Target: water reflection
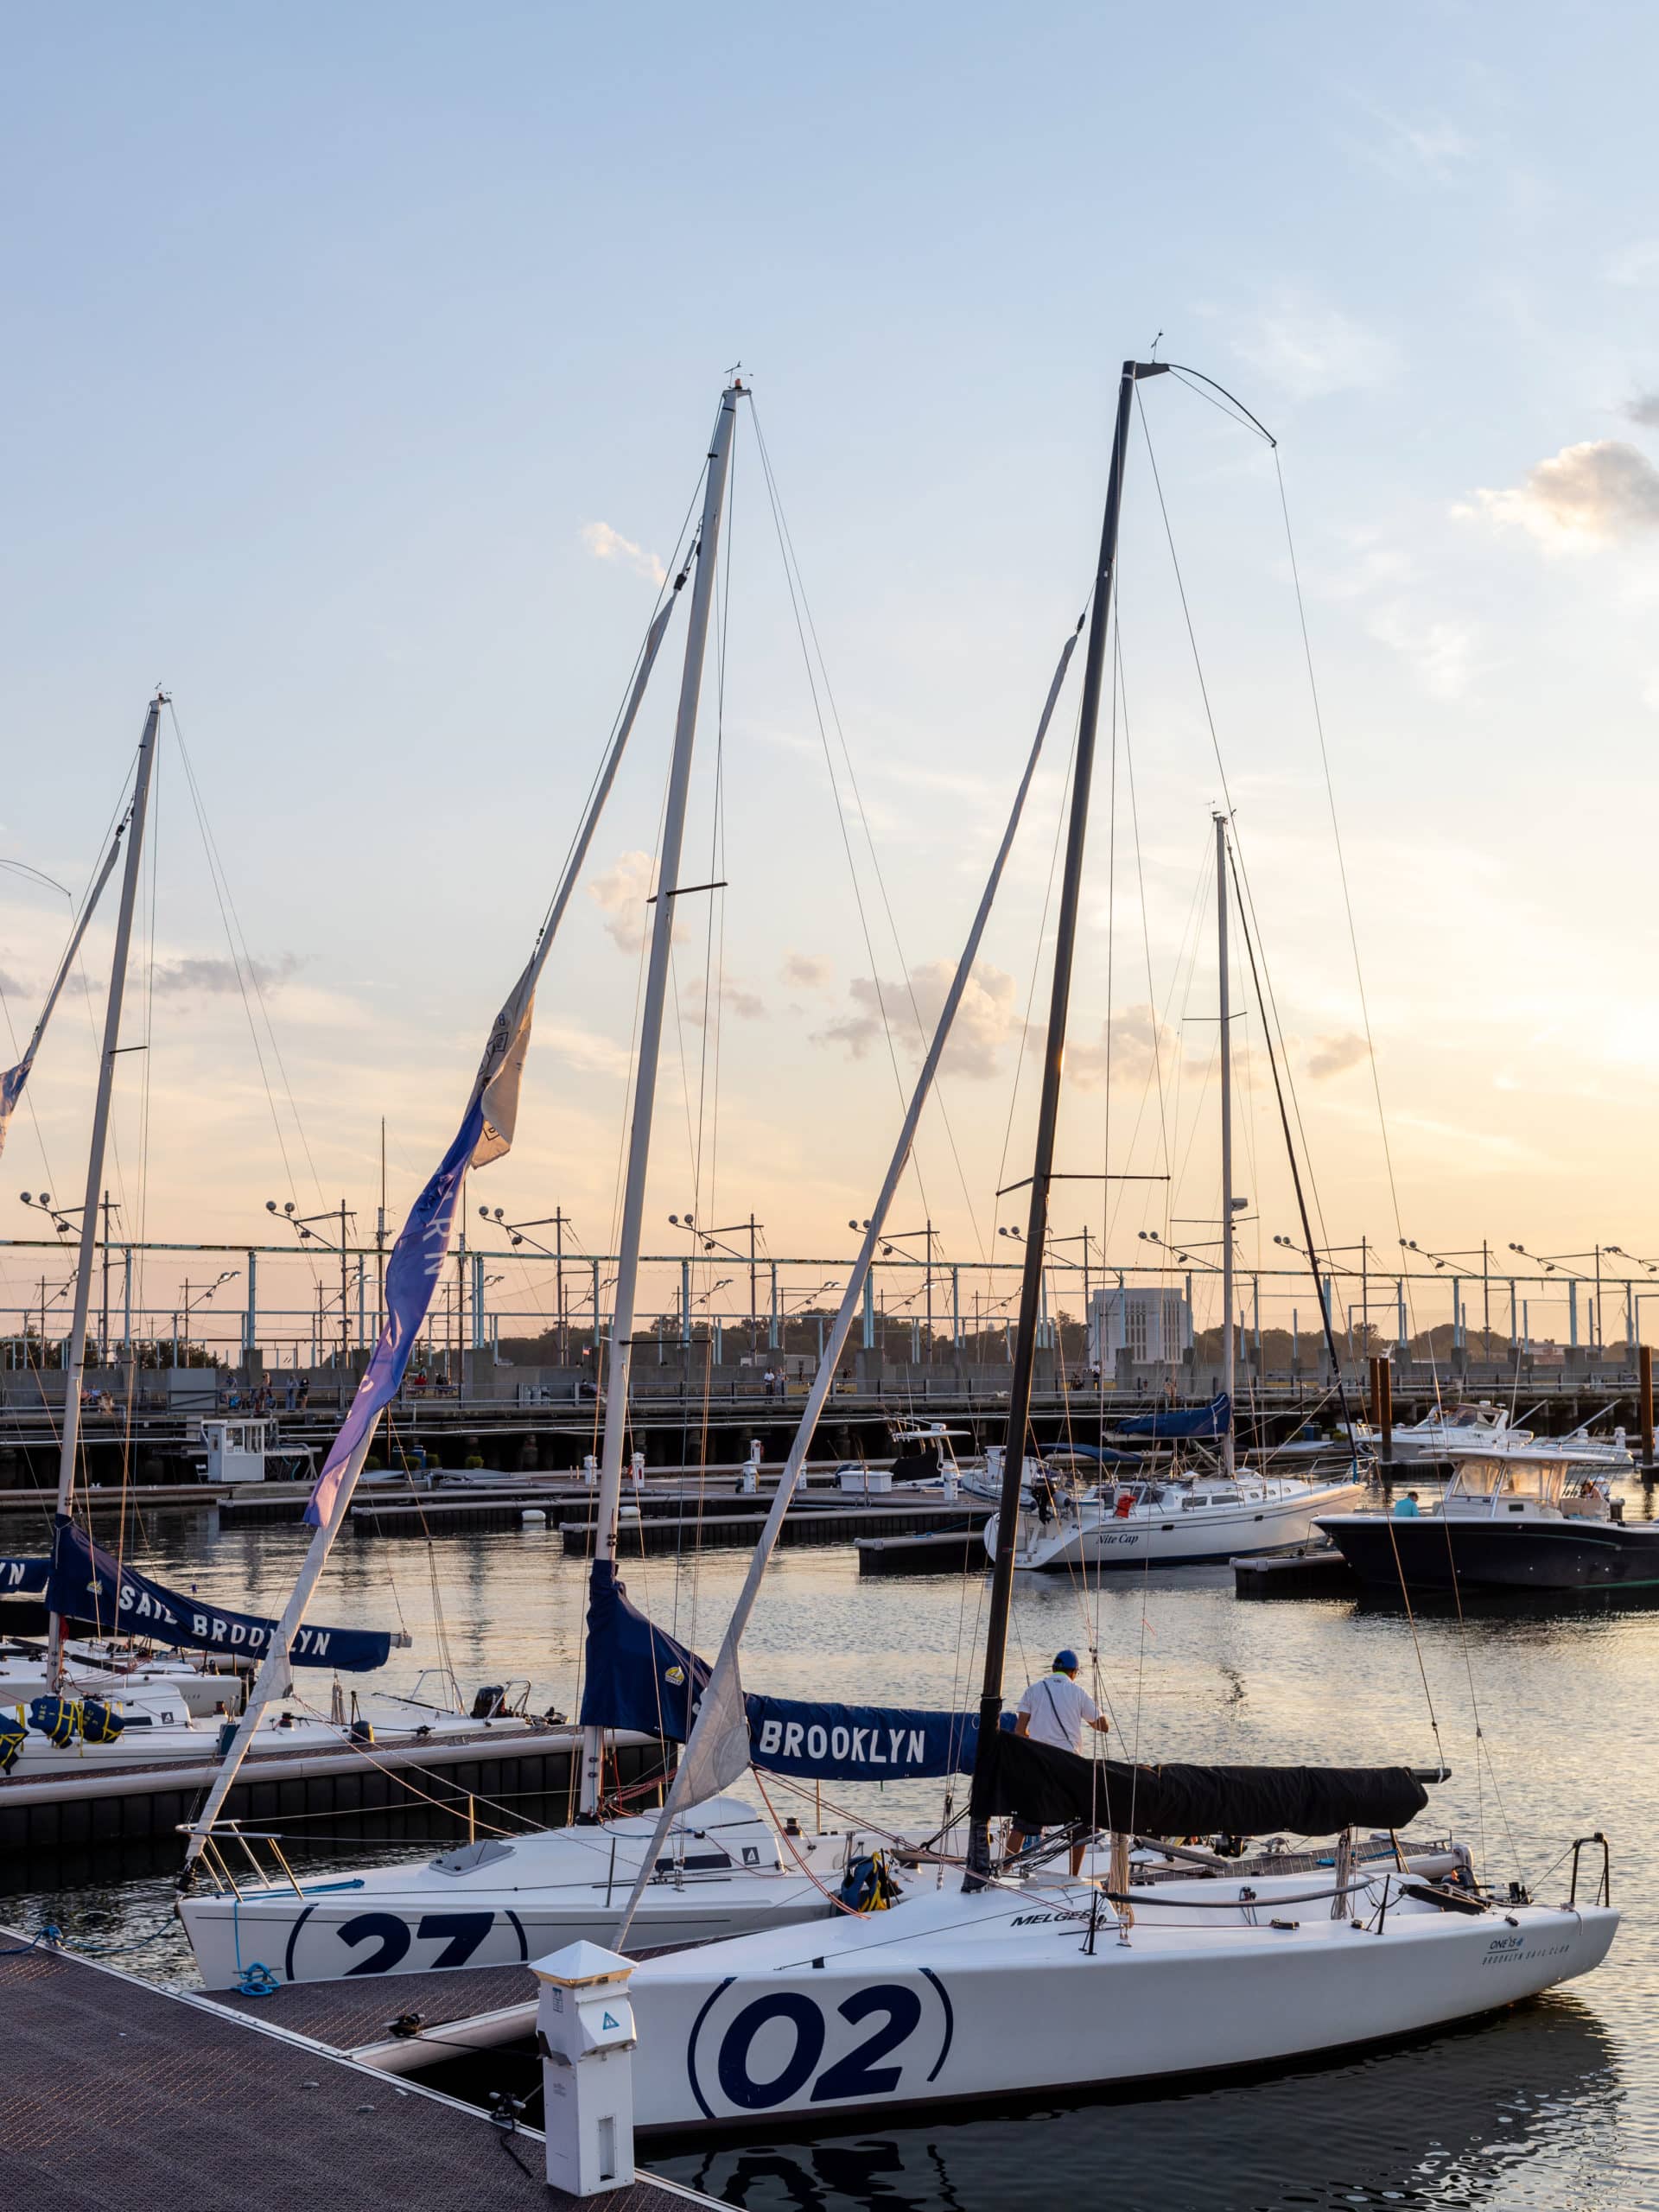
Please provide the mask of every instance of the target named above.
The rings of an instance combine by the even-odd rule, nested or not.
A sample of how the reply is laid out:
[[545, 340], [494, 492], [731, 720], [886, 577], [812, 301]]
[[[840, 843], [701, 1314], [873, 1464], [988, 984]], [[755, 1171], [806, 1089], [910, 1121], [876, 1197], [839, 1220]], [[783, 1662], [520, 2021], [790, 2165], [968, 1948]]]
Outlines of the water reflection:
[[1103, 2189], [1116, 2212], [1271, 2212], [1278, 2209], [1374, 2204], [1551, 2206], [1593, 2201], [1575, 2192], [1570, 2174], [1607, 2176], [1617, 2163], [1617, 2120], [1624, 2094], [1611, 2041], [1593, 2015], [1571, 1997], [1554, 1997], [1436, 2039], [1340, 2065], [1157, 2099], [1070, 2104], [800, 2142], [766, 2140], [733, 2147], [649, 2153], [651, 2168], [749, 2212], [843, 2212], [874, 2204], [900, 2212], [989, 2212], [1047, 2196], [1063, 2177], [1052, 2155], [1064, 2140], [1064, 2174], [1080, 2195]]

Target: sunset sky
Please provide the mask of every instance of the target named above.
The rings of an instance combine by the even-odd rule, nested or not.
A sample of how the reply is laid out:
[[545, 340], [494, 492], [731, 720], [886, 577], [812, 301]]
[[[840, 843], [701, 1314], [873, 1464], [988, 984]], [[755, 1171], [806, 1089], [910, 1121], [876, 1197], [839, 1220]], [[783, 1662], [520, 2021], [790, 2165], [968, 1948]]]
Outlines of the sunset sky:
[[[1277, 436], [1278, 452], [1171, 377], [1147, 386], [1125, 493], [1116, 734], [1103, 727], [1061, 1166], [1173, 1179], [1062, 1195], [1055, 1226], [1144, 1261], [1143, 1230], [1202, 1241], [1219, 1212], [1211, 812], [1231, 801], [1330, 1243], [1658, 1254], [1651, 861], [1659, 689], [1659, 218], [1650, 170], [1654, 19], [1634, 7], [1486, 10], [842, 8], [810, 19], [504, 4], [44, 11], [10, 25], [1, 613], [11, 720], [0, 851], [79, 896], [98, 864], [152, 688], [167, 687], [153, 887], [127, 1035], [150, 1046], [123, 1067], [118, 1186], [135, 1230], [235, 1243], [266, 1232], [265, 1200], [353, 1205], [372, 1227], [384, 1116], [395, 1216], [452, 1135], [489, 1022], [530, 949], [689, 506], [725, 373], [743, 362], [822, 658], [810, 683], [755, 431], [740, 425], [717, 654], [706, 684], [686, 874], [730, 887], [687, 906], [647, 1221], [654, 1249], [679, 1250], [669, 1212], [762, 1219], [771, 1252], [842, 1256], [875, 1192], [917, 1050], [970, 918], [1060, 646], [1084, 605], [1097, 537], [1118, 362], [1151, 347], [1219, 381]], [[684, 630], [677, 622], [542, 995], [518, 1145], [474, 1192], [518, 1218], [567, 1208], [587, 1250], [611, 1243], [644, 916]], [[1043, 931], [1080, 655], [896, 1228], [937, 1224], [949, 1260], [991, 1257], [1024, 1203], [993, 1195], [1027, 1170], [1047, 955]], [[29, 1235], [22, 1189], [79, 1198], [95, 1057], [86, 994], [66, 1001], [5, 1149], [0, 1235]], [[1238, 1033], [1246, 1262], [1295, 1226], [1255, 1006]], [[0, 981], [21, 1047], [67, 934], [63, 893], [0, 871]], [[270, 1020], [255, 1046], [178, 734]], [[1277, 472], [1294, 535], [1355, 935], [1348, 921]], [[0, 1301], [21, 1306], [43, 1263], [10, 1254]], [[102, 921], [84, 963], [97, 1008], [110, 959]], [[492, 1294], [546, 1306], [542, 1275]]]

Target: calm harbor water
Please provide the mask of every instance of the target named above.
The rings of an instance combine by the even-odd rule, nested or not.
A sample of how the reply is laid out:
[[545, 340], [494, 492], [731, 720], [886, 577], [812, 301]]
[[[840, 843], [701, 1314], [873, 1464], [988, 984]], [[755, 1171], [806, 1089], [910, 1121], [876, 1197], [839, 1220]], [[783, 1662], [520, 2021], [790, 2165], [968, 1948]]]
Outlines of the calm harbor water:
[[[1281, 2076], [1126, 2101], [1056, 2101], [1051, 2108], [763, 2142], [654, 2156], [655, 2167], [753, 2212], [849, 2212], [856, 2205], [966, 2212], [1084, 2196], [1136, 2212], [1235, 2212], [1235, 2208], [1413, 2206], [1659, 2208], [1659, 1872], [1646, 1861], [1645, 1839], [1659, 1828], [1659, 1607], [1549, 1605], [1419, 1616], [1348, 1602], [1238, 1604], [1226, 1570], [1187, 1570], [1077, 1586], [1064, 1577], [1022, 1586], [1016, 1597], [1010, 1691], [1065, 1644], [1096, 1650], [1117, 1751], [1151, 1758], [1430, 1764], [1442, 1747], [1453, 1778], [1433, 1791], [1425, 1824], [1455, 1826], [1496, 1878], [1518, 1873], [1554, 1897], [1565, 1875], [1545, 1873], [1569, 1840], [1601, 1827], [1612, 1837], [1615, 1898], [1626, 1916], [1610, 1961], [1599, 1974], [1535, 2005], [1423, 2044]], [[416, 1649], [394, 1654], [391, 1688], [446, 1655], [467, 1698], [479, 1682], [530, 1675], [537, 1705], [575, 1706], [583, 1573], [544, 1533], [443, 1537], [433, 1544], [343, 1543], [317, 1616], [410, 1630]], [[971, 1700], [983, 1578], [861, 1582], [850, 1550], [781, 1554], [746, 1647], [747, 1680], [785, 1694], [938, 1705]], [[87, 1943], [120, 1944], [119, 1963], [163, 1978], [191, 1979], [189, 1953], [167, 1916], [172, 1892], [162, 1849], [146, 1864], [0, 1866], [0, 1911], [30, 1929], [48, 1916]], [[302, 1531], [274, 1529], [216, 1536], [207, 1522], [159, 1521], [131, 1553], [146, 1572], [263, 1610], [276, 1610], [303, 1548]], [[697, 1561], [635, 1560], [628, 1586], [663, 1624], [707, 1651], [716, 1643], [743, 1570], [740, 1554], [712, 1553]], [[939, 1784], [845, 1795], [856, 1814], [913, 1829], [938, 1816]]]

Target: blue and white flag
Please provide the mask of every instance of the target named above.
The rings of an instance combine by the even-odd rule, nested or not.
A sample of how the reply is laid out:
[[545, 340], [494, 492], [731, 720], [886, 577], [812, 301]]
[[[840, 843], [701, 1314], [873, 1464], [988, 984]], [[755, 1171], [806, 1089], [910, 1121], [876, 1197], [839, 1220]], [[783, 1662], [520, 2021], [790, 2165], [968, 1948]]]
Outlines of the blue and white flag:
[[381, 1413], [397, 1395], [448, 1252], [464, 1178], [470, 1166], [481, 1166], [504, 1155], [511, 1147], [533, 1013], [535, 986], [543, 956], [539, 947], [492, 1027], [462, 1123], [435, 1173], [415, 1203], [388, 1259], [385, 1281], [386, 1319], [378, 1342], [316, 1484], [304, 1518], [313, 1527], [327, 1524], [348, 1469], [354, 1478]]

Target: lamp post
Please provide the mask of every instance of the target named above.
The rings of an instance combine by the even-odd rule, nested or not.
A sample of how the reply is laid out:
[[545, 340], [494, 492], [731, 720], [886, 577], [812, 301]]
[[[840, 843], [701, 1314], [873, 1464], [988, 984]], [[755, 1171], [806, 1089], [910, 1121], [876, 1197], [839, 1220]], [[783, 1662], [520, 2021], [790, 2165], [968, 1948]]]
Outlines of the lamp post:
[[[564, 1215], [561, 1206], [556, 1206], [556, 1215], [518, 1223], [507, 1222], [504, 1208], [499, 1205], [493, 1208], [480, 1206], [480, 1217], [504, 1230], [515, 1249], [526, 1243], [556, 1260], [557, 1335], [560, 1367], [569, 1364], [564, 1286], [563, 1271], [564, 1230], [574, 1227], [571, 1217]], [[552, 1249], [527, 1233], [531, 1230], [550, 1225], [556, 1227], [556, 1243]]]
[[749, 1354], [753, 1359], [758, 1336], [758, 1239], [765, 1228], [752, 1212], [745, 1220], [728, 1224], [709, 1226], [696, 1222], [691, 1211], [669, 1215], [670, 1224], [681, 1228], [702, 1242], [704, 1251], [720, 1249], [739, 1261], [745, 1259], [745, 1253], [719, 1241], [728, 1236], [743, 1233], [748, 1237], [747, 1262], [749, 1293]]
[[[337, 1251], [340, 1261], [340, 1365], [342, 1373], [350, 1363], [349, 1261], [347, 1248], [347, 1224], [356, 1223], [343, 1198], [338, 1209], [308, 1217], [298, 1217], [293, 1200], [279, 1207], [276, 1200], [266, 1201], [266, 1211], [294, 1229], [300, 1244], [314, 1243], [322, 1250]], [[335, 1246], [317, 1234], [313, 1224], [324, 1220], [339, 1222], [339, 1244]]]
[[[1601, 1338], [1601, 1281], [1600, 1262], [1602, 1252], [1616, 1249], [1596, 1244], [1590, 1251], [1552, 1255], [1535, 1255], [1521, 1243], [1510, 1242], [1509, 1250], [1535, 1262], [1548, 1275], [1560, 1272], [1569, 1281], [1569, 1310], [1573, 1323], [1571, 1339], [1573, 1348], [1577, 1348], [1576, 1323], [1576, 1282], [1593, 1279], [1596, 1297], [1592, 1341], [1599, 1345]], [[1567, 1262], [1594, 1259], [1593, 1276], [1588, 1276]]]

